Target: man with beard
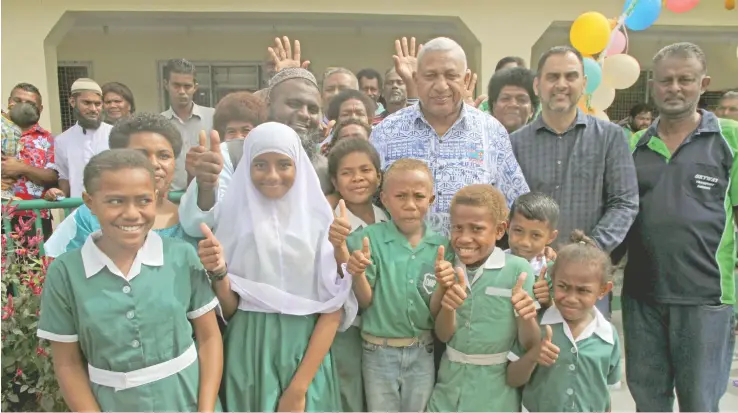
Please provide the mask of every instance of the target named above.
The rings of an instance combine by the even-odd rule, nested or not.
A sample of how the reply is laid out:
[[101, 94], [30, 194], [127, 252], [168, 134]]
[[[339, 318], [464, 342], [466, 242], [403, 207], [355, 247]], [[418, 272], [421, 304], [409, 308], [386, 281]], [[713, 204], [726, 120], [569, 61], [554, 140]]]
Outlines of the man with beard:
[[66, 131], [56, 137], [55, 142], [54, 158], [59, 176], [59, 188], [66, 197], [81, 197], [84, 189], [83, 182], [83, 170], [92, 156], [109, 149], [108, 140], [112, 126], [102, 122], [102, 89], [94, 80], [86, 78], [80, 78], [73, 83], [69, 102], [73, 109], [73, 114], [77, 123]]
[[384, 110], [373, 119], [373, 125], [378, 124], [388, 116], [408, 106], [411, 106], [417, 103], [417, 98], [412, 99], [408, 99], [407, 94], [407, 85], [403, 79], [398, 74], [395, 68], [392, 67], [386, 71], [382, 92], [382, 96], [385, 102]]
[[[57, 184], [58, 175], [54, 165], [54, 139], [50, 132], [37, 125], [43, 107], [40, 92], [35, 86], [27, 83], [20, 83], [14, 87], [8, 100], [8, 112], [2, 115], [8, 118], [20, 129], [21, 134], [14, 157], [3, 153], [2, 160], [2, 175], [3, 181], [9, 180], [13, 181], [12, 190], [15, 197], [24, 200], [40, 199], [44, 196], [46, 189]], [[49, 235], [51, 231], [49, 210], [42, 210], [41, 215], [44, 225], [44, 234]]]
[[639, 131], [647, 129], [653, 121], [654, 117], [654, 111], [650, 105], [644, 103], [640, 103], [631, 108], [629, 115], [627, 118], [618, 123], [618, 125], [622, 126], [629, 138]]
[[[270, 81], [267, 97], [268, 109], [268, 120], [282, 123], [287, 125], [297, 132], [319, 178], [323, 192], [328, 194], [333, 192], [333, 187], [329, 176], [327, 159], [319, 153], [314, 142], [319, 141], [322, 135], [319, 127], [321, 112], [321, 95], [315, 78], [308, 70], [297, 67], [289, 67], [278, 72]], [[235, 168], [240, 161], [243, 149], [243, 139], [236, 139], [221, 144], [218, 132], [212, 132], [210, 138], [210, 146], [197, 155], [194, 168], [195, 177], [180, 201], [180, 221], [185, 232], [192, 236], [201, 236], [200, 223], [204, 222], [210, 226], [214, 223], [214, 212], [216, 203], [223, 197], [231, 181]], [[200, 146], [207, 146], [205, 136], [201, 133]]]
[[[579, 52], [569, 46], [557, 46], [544, 53], [540, 59], [534, 85], [542, 105], [541, 115], [532, 122], [511, 134], [510, 139], [515, 154], [531, 191], [544, 193], [555, 199], [560, 207], [559, 233], [564, 235], [558, 240], [566, 240], [573, 230], [581, 229], [605, 252], [610, 253], [623, 241], [638, 211], [638, 186], [635, 169], [624, 131], [616, 124], [587, 115], [577, 108], [577, 103], [584, 93], [586, 81], [583, 70], [583, 58]], [[605, 317], [609, 316], [609, 300], [607, 296], [596, 304]]]

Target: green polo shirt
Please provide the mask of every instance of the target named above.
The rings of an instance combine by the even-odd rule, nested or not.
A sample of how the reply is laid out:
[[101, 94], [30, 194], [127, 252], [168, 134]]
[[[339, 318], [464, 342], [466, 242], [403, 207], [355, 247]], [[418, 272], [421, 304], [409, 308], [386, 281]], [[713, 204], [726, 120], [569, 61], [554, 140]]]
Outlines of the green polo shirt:
[[[595, 317], [579, 336], [574, 338], [568, 325], [555, 305], [548, 309], [540, 316], [541, 334], [545, 338], [545, 325], [551, 326], [553, 334], [552, 341], [560, 350], [558, 358], [552, 367], [537, 366], [523, 390], [522, 405], [530, 412], [606, 412], [610, 406], [610, 389], [619, 388], [621, 379], [621, 350], [618, 335], [613, 325], [605, 319], [596, 307], [591, 308]], [[511, 361], [515, 361], [525, 353], [518, 342], [508, 357]]]
[[446, 260], [453, 262], [453, 255], [447, 239], [427, 228], [424, 236], [416, 248], [412, 248], [404, 235], [400, 233], [392, 221], [371, 225], [355, 232], [348, 237], [347, 243], [350, 251], [361, 250], [363, 237], [369, 237], [372, 263], [366, 270], [367, 279], [373, 290], [373, 298], [371, 306], [362, 312], [362, 331], [378, 337], [389, 338], [406, 338], [417, 337], [422, 333], [433, 329], [434, 323], [429, 307], [431, 296], [436, 287], [435, 263], [438, 247], [444, 245], [447, 252]]
[[736, 256], [733, 207], [738, 206], [738, 165], [735, 161], [735, 154], [738, 149], [738, 122], [717, 117], [709, 112], [701, 110], [702, 118], [700, 125], [672, 155], [658, 135], [658, 121], [646, 130], [635, 134], [630, 143], [637, 172], [640, 197], [640, 205], [637, 217], [625, 241], [628, 253], [628, 261], [624, 273], [624, 295], [664, 304], [697, 305], [733, 304], [735, 300], [735, 281], [734, 272]]

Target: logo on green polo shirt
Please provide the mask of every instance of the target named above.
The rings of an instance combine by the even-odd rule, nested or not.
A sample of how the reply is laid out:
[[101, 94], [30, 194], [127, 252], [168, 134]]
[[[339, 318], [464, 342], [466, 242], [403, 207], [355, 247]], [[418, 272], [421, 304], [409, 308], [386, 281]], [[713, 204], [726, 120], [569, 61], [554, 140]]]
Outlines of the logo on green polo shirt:
[[435, 274], [431, 273], [428, 273], [424, 274], [423, 279], [422, 286], [427, 295], [431, 295], [433, 292], [435, 288], [437, 281], [435, 277]]

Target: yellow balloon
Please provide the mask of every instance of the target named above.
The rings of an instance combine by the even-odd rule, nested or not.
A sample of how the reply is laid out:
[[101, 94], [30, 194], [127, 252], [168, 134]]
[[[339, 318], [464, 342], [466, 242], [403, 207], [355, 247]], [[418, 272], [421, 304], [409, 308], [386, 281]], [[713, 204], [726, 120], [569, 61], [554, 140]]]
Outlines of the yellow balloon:
[[606, 47], [609, 41], [611, 30], [610, 23], [606, 17], [600, 13], [596, 12], [589, 12], [581, 14], [573, 23], [570, 32], [570, 41], [573, 47], [580, 51], [582, 54], [593, 55], [602, 52]]
[[604, 110], [610, 107], [614, 101], [615, 97], [615, 89], [604, 85], [600, 85], [592, 94], [590, 101], [591, 106], [600, 109]]
[[594, 109], [594, 112], [592, 116], [606, 121], [610, 121], [610, 119], [608, 115], [603, 111], [599, 109]]
[[603, 66], [603, 77], [602, 84], [617, 89], [627, 89], [637, 82], [640, 75], [640, 66], [637, 60], [631, 56], [626, 54], [619, 54], [606, 57]]

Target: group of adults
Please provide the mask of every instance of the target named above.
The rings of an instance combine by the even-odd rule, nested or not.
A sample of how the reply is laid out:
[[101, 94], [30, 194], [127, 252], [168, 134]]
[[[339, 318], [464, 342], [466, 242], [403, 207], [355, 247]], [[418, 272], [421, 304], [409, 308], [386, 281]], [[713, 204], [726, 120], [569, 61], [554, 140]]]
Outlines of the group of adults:
[[[329, 68], [320, 84], [301, 59], [299, 44], [283, 37], [270, 48], [273, 72], [268, 88], [251, 95], [244, 91], [227, 96], [213, 109], [197, 105], [192, 99], [197, 88], [195, 66], [183, 59], [169, 61], [164, 78], [171, 106], [162, 116], [179, 131], [180, 143], [172, 145], [173, 159], [168, 163], [151, 156], [166, 176], [167, 189], [186, 190], [177, 213], [166, 212], [189, 236], [201, 236], [200, 223], [214, 220], [214, 208], [231, 183], [242, 152], [242, 141], [253, 127], [266, 120], [287, 124], [299, 134], [326, 195], [334, 193], [322, 150], [339, 138], [368, 138], [378, 151], [383, 169], [401, 158], [426, 160], [434, 178], [436, 199], [429, 214], [428, 225], [448, 235], [450, 201], [456, 191], [469, 184], [491, 183], [501, 190], [510, 205], [519, 195], [532, 191], [547, 193], [558, 202], [561, 212], [558, 247], [574, 229], [581, 229], [616, 260], [627, 250], [628, 260], [624, 270], [623, 311], [628, 383], [639, 411], [672, 411], [675, 389], [682, 411], [715, 411], [726, 388], [734, 344], [735, 253], [734, 208], [738, 203], [734, 156], [738, 146], [738, 123], [698, 108], [699, 99], [710, 83], [703, 51], [692, 43], [677, 43], [665, 47], [653, 57], [652, 103], [659, 116], [653, 123], [638, 118], [642, 111], [632, 114], [626, 125], [632, 135], [619, 125], [585, 114], [577, 105], [586, 88], [582, 54], [567, 46], [552, 47], [540, 57], [535, 73], [525, 68], [521, 59], [506, 59], [489, 81], [487, 103], [472, 100], [475, 78], [467, 66], [465, 51], [450, 38], [436, 38], [417, 48], [414, 40], [397, 40], [393, 66], [382, 76], [370, 69], [355, 75], [346, 68]], [[82, 195], [81, 173], [89, 157], [109, 147], [110, 123], [134, 110], [133, 97], [126, 88], [113, 90], [114, 98], [90, 79], [80, 79], [72, 86], [70, 103], [78, 123], [52, 141], [43, 144], [35, 131], [33, 148], [46, 148], [44, 161], [33, 164], [38, 171], [12, 169], [17, 162], [3, 156], [3, 180], [21, 177], [38, 186], [48, 199]], [[26, 131], [36, 127], [42, 106], [39, 91], [20, 85], [12, 91], [7, 118]], [[724, 116], [732, 116], [735, 96], [726, 95]], [[35, 123], [18, 118], [19, 112], [35, 113]], [[607, 301], [600, 304], [608, 315]]]

